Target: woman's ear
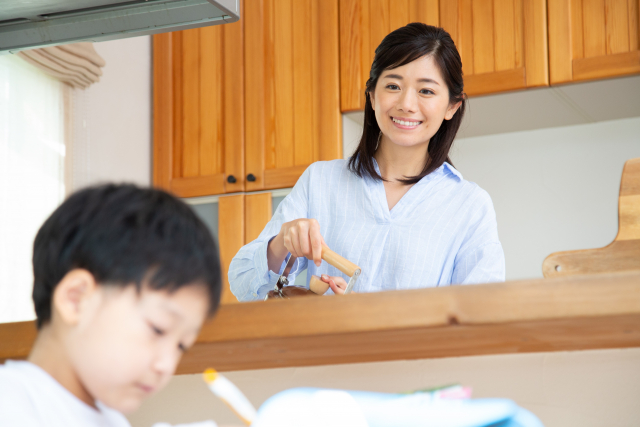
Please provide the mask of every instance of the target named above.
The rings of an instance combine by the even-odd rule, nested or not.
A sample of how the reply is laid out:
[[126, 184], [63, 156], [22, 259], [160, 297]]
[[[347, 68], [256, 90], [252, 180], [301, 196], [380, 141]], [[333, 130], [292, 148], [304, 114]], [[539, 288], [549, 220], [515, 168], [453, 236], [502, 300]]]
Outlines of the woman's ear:
[[368, 92], [369, 99], [373, 110], [375, 111], [375, 101], [373, 92]]
[[458, 101], [458, 102], [454, 104], [450, 104], [445, 114], [444, 120], [450, 120], [454, 115], [455, 114], [462, 103], [462, 101]]
[[64, 324], [71, 326], [75, 325], [79, 322], [83, 306], [86, 301], [93, 296], [97, 289], [97, 284], [95, 278], [89, 271], [82, 269], [73, 269], [67, 273], [55, 288], [52, 300], [52, 311], [62, 320]]

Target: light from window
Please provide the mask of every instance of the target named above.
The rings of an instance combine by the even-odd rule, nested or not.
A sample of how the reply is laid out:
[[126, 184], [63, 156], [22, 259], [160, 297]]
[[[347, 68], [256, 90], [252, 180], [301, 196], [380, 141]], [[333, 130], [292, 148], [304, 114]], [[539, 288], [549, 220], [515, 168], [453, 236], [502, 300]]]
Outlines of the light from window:
[[10, 55], [0, 56], [0, 322], [11, 322], [35, 319], [31, 296], [33, 277], [31, 261], [33, 240], [40, 226], [63, 199], [65, 194], [64, 181], [65, 134], [64, 123], [64, 84], [38, 70], [18, 57]]

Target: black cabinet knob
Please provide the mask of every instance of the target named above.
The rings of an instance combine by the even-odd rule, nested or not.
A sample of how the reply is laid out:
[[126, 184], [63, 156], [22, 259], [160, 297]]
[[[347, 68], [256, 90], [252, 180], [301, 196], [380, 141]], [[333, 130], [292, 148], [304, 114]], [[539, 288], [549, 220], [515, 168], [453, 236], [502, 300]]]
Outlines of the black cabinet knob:
[[227, 182], [231, 184], [235, 184], [237, 182], [236, 178], [232, 175], [229, 175], [227, 178]]
[[256, 177], [252, 174], [248, 174], [246, 178], [248, 182], [254, 182], [256, 181]]

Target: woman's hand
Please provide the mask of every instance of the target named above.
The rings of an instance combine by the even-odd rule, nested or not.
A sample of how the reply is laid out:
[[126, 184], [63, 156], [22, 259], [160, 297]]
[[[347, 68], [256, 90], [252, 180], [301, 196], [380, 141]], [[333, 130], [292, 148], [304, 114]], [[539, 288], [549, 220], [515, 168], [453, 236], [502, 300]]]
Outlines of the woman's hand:
[[323, 238], [320, 233], [320, 226], [317, 220], [303, 218], [287, 222], [283, 224], [279, 233], [269, 244], [267, 252], [268, 263], [271, 271], [278, 271], [288, 252], [297, 257], [305, 257], [311, 260], [319, 267], [322, 261], [322, 247], [325, 243]]
[[320, 278], [323, 282], [327, 283], [335, 294], [341, 295], [344, 294], [348, 284], [342, 277], [338, 276], [330, 276], [323, 273]]

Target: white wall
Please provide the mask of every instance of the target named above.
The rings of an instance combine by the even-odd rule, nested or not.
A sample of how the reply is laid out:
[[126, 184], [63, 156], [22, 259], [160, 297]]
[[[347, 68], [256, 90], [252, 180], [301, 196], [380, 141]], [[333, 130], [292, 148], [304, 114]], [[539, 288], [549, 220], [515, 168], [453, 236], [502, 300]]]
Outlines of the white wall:
[[95, 50], [107, 61], [100, 81], [84, 91], [78, 91], [75, 98], [74, 112], [75, 126], [73, 146], [73, 177], [72, 181], [74, 190], [85, 186], [106, 181], [135, 183], [141, 185], [149, 185], [151, 181], [152, 71], [151, 66], [151, 36], [143, 36], [94, 44]]

